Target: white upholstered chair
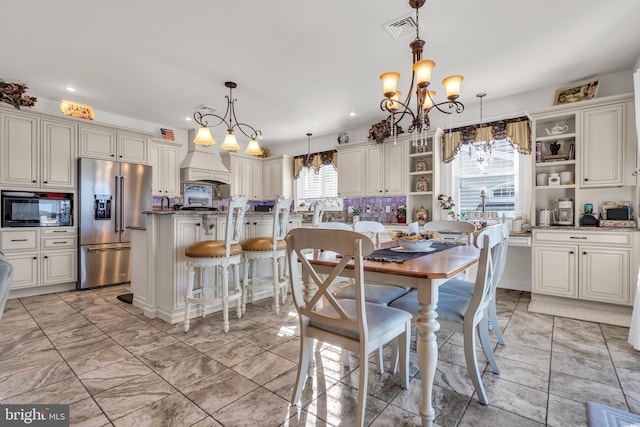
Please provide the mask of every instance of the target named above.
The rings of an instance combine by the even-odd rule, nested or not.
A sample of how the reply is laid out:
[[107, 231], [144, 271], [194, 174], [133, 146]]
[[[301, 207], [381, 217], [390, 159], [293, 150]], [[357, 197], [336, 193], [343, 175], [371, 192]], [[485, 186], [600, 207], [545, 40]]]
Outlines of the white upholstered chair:
[[[497, 318], [496, 301], [496, 289], [505, 267], [507, 254], [509, 233], [508, 227], [503, 224], [502, 229], [502, 235], [503, 243], [495, 248], [494, 256], [497, 262], [496, 271], [492, 278], [492, 297], [491, 302], [488, 308], [489, 323], [490, 327], [497, 339], [499, 344], [504, 345], [505, 341], [501, 333]], [[475, 283], [466, 280], [452, 279], [440, 287], [440, 292], [471, 298], [474, 291]]]
[[[285, 238], [288, 230], [291, 200], [280, 197], [274, 202], [273, 215], [273, 226], [271, 236], [253, 238], [242, 242], [244, 268], [243, 285], [242, 312], [245, 312], [248, 294], [250, 294], [252, 303], [254, 291], [262, 289], [272, 289], [274, 294], [274, 309], [276, 313], [280, 313], [280, 304], [284, 304], [286, 300], [288, 285], [285, 272], [286, 248]], [[265, 259], [271, 262], [272, 277], [266, 278], [257, 276], [258, 262]]]
[[[503, 231], [504, 223], [484, 228], [476, 237], [474, 243], [481, 251], [473, 294], [470, 298], [440, 292], [437, 310], [437, 318], [442, 329], [463, 333], [464, 339], [464, 352], [468, 372], [480, 401], [483, 405], [488, 405], [489, 401], [482, 380], [476, 354], [476, 331], [479, 337], [482, 347], [494, 373], [498, 374], [499, 370], [492, 351], [488, 330], [488, 310], [492, 297], [492, 288], [493, 278], [497, 271], [496, 247], [506, 243], [503, 237]], [[390, 304], [391, 307], [398, 308], [416, 315], [420, 311], [416, 292], [412, 292]], [[396, 364], [397, 351], [394, 348], [392, 366]]]
[[354, 231], [362, 233], [369, 236], [373, 241], [375, 237], [375, 243], [376, 247], [380, 247], [380, 234], [386, 232], [383, 224], [379, 222], [375, 221], [359, 221], [354, 224]]
[[13, 267], [3, 255], [0, 251], [0, 318], [2, 318], [6, 301], [8, 297]]
[[[341, 230], [322, 230], [311, 228], [298, 228], [290, 231], [287, 237], [287, 250], [293, 301], [299, 316], [300, 326], [300, 349], [297, 375], [291, 399], [292, 404], [298, 403], [307, 376], [307, 372], [312, 355], [314, 340], [326, 342], [360, 355], [360, 367], [356, 426], [363, 426], [367, 395], [368, 375], [368, 355], [386, 343], [397, 338], [400, 356], [401, 386], [406, 389], [408, 385], [408, 367], [411, 315], [405, 311], [365, 302], [362, 257], [371, 253], [374, 248], [371, 239], [354, 232]], [[356, 291], [356, 300], [337, 300], [330, 291], [330, 286], [335, 278], [339, 276], [347, 264], [353, 260]], [[324, 280], [302, 252], [319, 248], [335, 252], [343, 256], [339, 263]], [[303, 298], [303, 287], [302, 278], [303, 273], [316, 285], [309, 296], [307, 287], [307, 299]]]
[[[243, 224], [243, 220], [247, 207], [247, 197], [231, 198], [229, 203], [226, 227], [225, 240], [215, 241], [202, 241], [189, 246], [185, 251], [188, 278], [185, 299], [185, 312], [184, 331], [188, 332], [190, 325], [190, 312], [192, 304], [201, 304], [203, 317], [205, 313], [205, 306], [210, 304], [221, 303], [223, 312], [223, 328], [226, 333], [229, 329], [229, 303], [235, 300], [238, 319], [242, 314], [242, 289], [240, 283], [240, 277], [239, 267], [242, 257], [242, 248], [239, 242]], [[234, 268], [234, 278], [235, 284], [233, 292], [229, 292], [229, 267]], [[211, 267], [215, 267], [217, 273], [214, 278], [215, 284], [210, 280], [205, 270]], [[196, 289], [195, 268], [199, 268], [200, 284]]]

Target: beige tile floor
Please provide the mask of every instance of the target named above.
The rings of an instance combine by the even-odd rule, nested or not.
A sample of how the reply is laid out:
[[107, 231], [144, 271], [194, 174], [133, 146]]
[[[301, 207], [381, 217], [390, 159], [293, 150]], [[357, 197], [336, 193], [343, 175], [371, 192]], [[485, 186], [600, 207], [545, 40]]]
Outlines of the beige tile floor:
[[[69, 403], [72, 424], [87, 426], [169, 426], [248, 426], [353, 425], [357, 394], [358, 360], [353, 358], [350, 369], [341, 366], [339, 349], [324, 346], [317, 351], [316, 374], [308, 380], [299, 407], [287, 404], [294, 379], [298, 353], [297, 320], [293, 306], [287, 304], [277, 316], [266, 303], [249, 305], [242, 321], [232, 317], [230, 333], [222, 333], [221, 317], [215, 314], [194, 322], [188, 334], [181, 327], [145, 317], [140, 310], [115, 299], [129, 288], [121, 286], [92, 291], [70, 292], [10, 300], [0, 321], [0, 403]], [[498, 290], [499, 316], [507, 346], [497, 346], [496, 355], [501, 371], [500, 376], [486, 370], [483, 378], [492, 404], [486, 408], [478, 403], [466, 371], [461, 336], [439, 331], [440, 353], [433, 395], [438, 426], [586, 426], [586, 402], [593, 401], [640, 414], [640, 355], [627, 344], [627, 328], [528, 313], [528, 293]], [[420, 426], [419, 408], [420, 380], [413, 351], [410, 390], [402, 390], [396, 376], [371, 372], [366, 420], [369, 426]]]

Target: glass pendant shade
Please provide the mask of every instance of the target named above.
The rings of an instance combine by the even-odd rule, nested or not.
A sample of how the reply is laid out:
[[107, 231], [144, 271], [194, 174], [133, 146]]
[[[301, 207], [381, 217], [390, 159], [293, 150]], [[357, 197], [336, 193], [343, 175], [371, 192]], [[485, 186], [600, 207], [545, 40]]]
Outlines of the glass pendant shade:
[[387, 101], [387, 109], [391, 111], [394, 111], [398, 109], [399, 105], [396, 101], [398, 101], [401, 95], [401, 91], [396, 91], [394, 95], [392, 96], [390, 100]]
[[200, 127], [196, 136], [193, 140], [194, 144], [209, 145], [213, 145], [216, 143], [214, 139], [211, 134], [210, 130], [205, 126], [201, 126], [203, 127]]
[[458, 98], [460, 94], [461, 83], [463, 79], [463, 75], [452, 75], [445, 78], [442, 82], [446, 89], [446, 95], [449, 100], [454, 100]]
[[259, 156], [257, 155], [262, 155], [262, 151], [257, 140], [255, 139], [251, 139], [247, 147], [244, 152], [245, 154]]
[[424, 110], [428, 110], [433, 107], [433, 99], [435, 99], [436, 92], [434, 91], [428, 91], [428, 95], [425, 95], [425, 98], [423, 104], [423, 108]]
[[432, 71], [435, 66], [435, 62], [431, 60], [421, 60], [413, 63], [413, 70], [415, 73], [417, 84], [420, 87], [425, 87], [430, 84]]
[[400, 73], [396, 72], [387, 72], [380, 75], [380, 79], [383, 84], [383, 92], [385, 97], [390, 98], [393, 96], [397, 89], [397, 82], [400, 77]]
[[240, 147], [233, 132], [234, 131], [228, 130], [228, 132], [221, 147], [221, 149], [232, 151], [236, 151], [240, 149]]

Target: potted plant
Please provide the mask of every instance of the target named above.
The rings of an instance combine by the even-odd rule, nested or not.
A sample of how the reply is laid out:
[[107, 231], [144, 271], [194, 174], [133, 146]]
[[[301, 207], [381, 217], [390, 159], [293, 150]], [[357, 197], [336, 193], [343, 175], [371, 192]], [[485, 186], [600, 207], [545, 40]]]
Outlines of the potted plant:
[[407, 206], [403, 205], [396, 208], [396, 218], [398, 223], [406, 223], [406, 207]]
[[360, 219], [359, 214], [360, 216], [359, 210], [355, 208], [352, 208], [352, 213], [351, 211], [353, 218], [353, 223], [358, 222]]
[[457, 216], [454, 210], [455, 204], [452, 197], [442, 194], [438, 195], [438, 202], [440, 206], [443, 211], [448, 211], [446, 214], [449, 220], [456, 220]]

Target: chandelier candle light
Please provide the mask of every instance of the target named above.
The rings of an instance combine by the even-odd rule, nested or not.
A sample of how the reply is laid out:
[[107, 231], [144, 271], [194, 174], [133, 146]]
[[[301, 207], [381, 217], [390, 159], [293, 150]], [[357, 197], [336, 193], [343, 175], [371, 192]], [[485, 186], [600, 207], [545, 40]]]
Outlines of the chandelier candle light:
[[[416, 11], [416, 39], [410, 43], [413, 55], [413, 69], [410, 86], [404, 101], [400, 100], [401, 92], [397, 90], [397, 84], [401, 74], [397, 72], [387, 72], [380, 76], [383, 86], [384, 99], [380, 103], [381, 110], [390, 113], [387, 119], [392, 128], [396, 128], [401, 120], [406, 116], [411, 117], [411, 124], [407, 130], [411, 133], [415, 131], [419, 133], [430, 129], [430, 122], [428, 113], [434, 108], [445, 114], [460, 113], [464, 111], [464, 105], [456, 99], [460, 96], [460, 86], [463, 79], [463, 75], [452, 75], [447, 77], [442, 81], [446, 90], [447, 100], [439, 103], [434, 102], [435, 92], [428, 90], [431, 80], [431, 74], [435, 64], [434, 60], [422, 59], [422, 53], [425, 42], [419, 38], [419, 10], [427, 0], [409, 0], [409, 5]], [[415, 113], [409, 106], [413, 92], [414, 82], [416, 86], [416, 104]], [[392, 131], [394, 137], [398, 134]], [[415, 136], [413, 145], [416, 145]]]
[[235, 103], [237, 100], [233, 98], [232, 91], [237, 87], [237, 83], [228, 81], [224, 83], [229, 90], [229, 95], [224, 96], [227, 100], [227, 109], [223, 117], [212, 113], [203, 114], [198, 111], [194, 113], [194, 120], [201, 126], [193, 142], [197, 144], [208, 145], [212, 145], [216, 143], [208, 127], [208, 122], [204, 119], [207, 117], [213, 117], [221, 121], [213, 126], [224, 123], [227, 127], [227, 134], [223, 143], [221, 149], [232, 151], [236, 151], [240, 149], [234, 133], [234, 128], [239, 130], [243, 134], [250, 139], [249, 143], [244, 153], [250, 155], [261, 155], [262, 151], [257, 140], [258, 138], [262, 137], [262, 132], [245, 123], [238, 122], [235, 111]]

